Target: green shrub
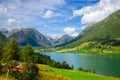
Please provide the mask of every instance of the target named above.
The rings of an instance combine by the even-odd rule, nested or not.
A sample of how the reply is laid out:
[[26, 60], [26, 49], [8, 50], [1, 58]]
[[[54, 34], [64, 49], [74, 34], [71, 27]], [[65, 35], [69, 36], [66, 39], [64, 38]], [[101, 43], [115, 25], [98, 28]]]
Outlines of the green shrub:
[[24, 67], [23, 72], [15, 71], [10, 71], [10, 74], [16, 78], [18, 80], [38, 80], [39, 75], [38, 70], [38, 69], [35, 64], [34, 64], [26, 63], [28, 64], [24, 64], [23, 69]]

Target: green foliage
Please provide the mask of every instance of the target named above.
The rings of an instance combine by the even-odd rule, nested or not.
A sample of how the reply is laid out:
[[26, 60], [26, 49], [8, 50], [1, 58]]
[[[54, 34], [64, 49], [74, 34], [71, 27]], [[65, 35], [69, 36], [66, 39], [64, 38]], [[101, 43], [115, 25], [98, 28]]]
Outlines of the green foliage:
[[[5, 47], [3, 51], [4, 52], [0, 52], [2, 53], [1, 61], [2, 59], [0, 66], [0, 74], [4, 74], [5, 73], [9, 70], [11, 75], [15, 77], [16, 79], [21, 80], [37, 80], [38, 78], [38, 69], [35, 64], [37, 63], [38, 65], [38, 63], [43, 64], [47, 64], [54, 67], [68, 69], [73, 69], [73, 66], [70, 66], [64, 61], [62, 64], [51, 59], [50, 56], [47, 56], [39, 53], [39, 54], [36, 53], [35, 55], [33, 48], [29, 45], [25, 46], [22, 50], [23, 51], [20, 51], [17, 41], [14, 39], [10, 39], [10, 40]], [[23, 72], [19, 72], [19, 70], [18, 70], [19, 68], [16, 68], [20, 65], [22, 64], [23, 67], [24, 65], [24, 70]], [[1, 50], [3, 49], [2, 46], [2, 44], [0, 48]]]
[[67, 61], [63, 61], [62, 63], [62, 67], [65, 69], [66, 69], [70, 66], [65, 62]]
[[0, 63], [0, 77], [2, 74], [2, 65]]
[[23, 65], [24, 69], [22, 73], [21, 73], [17, 71], [11, 71], [10, 74], [16, 78], [18, 80], [38, 80], [39, 75], [38, 70], [38, 69], [35, 64], [32, 64], [28, 63]]
[[4, 50], [2, 57], [2, 61], [3, 63], [8, 62], [14, 60], [19, 60], [20, 54], [19, 48], [18, 44], [16, 40], [12, 38], [11, 40], [10, 38], [10, 40], [7, 44]]
[[25, 68], [24, 75], [25, 73], [24, 77], [25, 79], [23, 80], [36, 80], [38, 76], [38, 67], [37, 69], [36, 65], [32, 64], [27, 64]]
[[[1, 61], [0, 65], [1, 67], [1, 73], [3, 73], [7, 72], [7, 70], [14, 66], [13, 61], [18, 60], [19, 60], [20, 54], [20, 52], [18, 44], [16, 40], [14, 39], [10, 39], [10, 40], [6, 45], [3, 51], [2, 50], [2, 55], [0, 57], [1, 57]], [[2, 49], [3, 49], [3, 48], [2, 47]]]
[[3, 49], [3, 45], [0, 41], [0, 62], [2, 58]]
[[33, 62], [33, 58], [34, 52], [33, 48], [29, 45], [25, 46], [25, 47], [22, 51], [21, 56], [20, 54], [21, 58], [21, 61], [26, 62]]
[[88, 72], [92, 73], [96, 73], [96, 71], [94, 70], [86, 69], [82, 69], [84, 68], [80, 67], [79, 66], [78, 71]]
[[[4, 64], [3, 67], [0, 63], [0, 74], [6, 73], [9, 69], [10, 73], [10, 74], [18, 80], [37, 80], [38, 78], [38, 69], [35, 64], [32, 64], [33, 60], [34, 51], [30, 45], [28, 45], [23, 49], [21, 55], [20, 52], [19, 47], [17, 41], [15, 39], [11, 39], [6, 46], [3, 53], [2, 58], [2, 64]], [[22, 63], [20, 62], [19, 61], [25, 62], [24, 63], [24, 71], [22, 73], [17, 70], [19, 69], [15, 68]]]

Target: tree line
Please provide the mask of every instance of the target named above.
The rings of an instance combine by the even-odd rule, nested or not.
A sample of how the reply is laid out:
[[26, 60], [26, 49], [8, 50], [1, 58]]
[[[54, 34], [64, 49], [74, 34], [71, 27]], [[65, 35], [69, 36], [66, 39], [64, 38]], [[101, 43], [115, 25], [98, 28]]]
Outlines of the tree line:
[[[23, 74], [19, 73], [18, 73], [11, 71], [11, 75], [12, 75], [19, 80], [21, 80], [22, 77], [22, 80], [34, 80], [38, 79], [36, 77], [39, 75], [35, 75], [33, 74], [38, 74], [38, 69], [35, 64], [45, 64], [49, 65], [53, 67], [67, 69], [73, 69], [73, 66], [70, 66], [64, 61], [61, 63], [55, 61], [50, 58], [50, 56], [44, 55], [39, 53], [35, 53], [33, 48], [29, 45], [26, 46], [22, 48], [19, 47], [18, 43], [15, 39], [11, 38], [13, 39], [10, 39], [6, 45], [4, 47], [4, 44], [0, 43], [0, 74], [2, 74], [6, 73], [8, 69], [13, 70], [14, 68], [15, 67], [21, 64], [23, 64], [25, 69], [26, 69], [25, 71], [24, 69], [24, 75], [28, 75], [25, 77], [23, 77]], [[26, 72], [27, 69], [28, 71], [27, 72], [29, 73], [26, 73]], [[35, 76], [32, 76], [33, 75]]]

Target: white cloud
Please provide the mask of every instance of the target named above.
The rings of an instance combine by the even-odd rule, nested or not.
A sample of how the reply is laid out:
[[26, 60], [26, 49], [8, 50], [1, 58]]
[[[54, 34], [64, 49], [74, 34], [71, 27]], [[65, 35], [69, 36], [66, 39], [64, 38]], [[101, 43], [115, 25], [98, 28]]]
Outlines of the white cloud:
[[74, 37], [78, 36], [78, 33], [77, 33], [75, 28], [73, 27], [68, 27], [64, 28], [65, 35], [66, 34], [67, 34]]
[[[20, 23], [20, 21], [12, 18], [9, 18], [7, 21], [8, 26], [9, 26], [16, 24], [16, 25]], [[13, 27], [14, 27], [15, 26], [13, 26]]]
[[[11, 1], [7, 0], [2, 0], [0, 3], [0, 25], [5, 26], [7, 26], [6, 22], [8, 21], [5, 19], [13, 18], [17, 20], [22, 21], [21, 24], [22, 25], [18, 25], [14, 24], [13, 26], [25, 26], [25, 25], [27, 26], [33, 23], [34, 24], [39, 25], [40, 21], [41, 23], [45, 21], [42, 21], [41, 19], [45, 13], [43, 13], [47, 10], [50, 10], [46, 13], [45, 17], [50, 18], [55, 16], [59, 16], [62, 14], [57, 13], [51, 14], [54, 12], [52, 11], [57, 11], [58, 7], [66, 4], [65, 0], [9, 0]], [[39, 16], [39, 21], [38, 19]], [[12, 22], [14, 22], [13, 20]], [[9, 24], [9, 21], [8, 22]], [[11, 21], [10, 22], [11, 24]]]
[[1, 4], [0, 5], [0, 14], [3, 14], [7, 12], [7, 8]]
[[46, 34], [49, 36], [54, 39], [57, 39], [61, 37], [63, 35], [61, 34]]
[[55, 17], [62, 16], [64, 16], [60, 13], [55, 13], [54, 15]]
[[6, 21], [8, 22], [6, 23], [11, 24], [16, 22], [16, 19], [13, 19], [11, 18]]
[[64, 32], [68, 34], [73, 33], [75, 32], [75, 28], [71, 27], [66, 27], [64, 30]]
[[74, 32], [71, 36], [75, 37], [79, 35], [76, 31], [75, 34]]
[[43, 26], [46, 28], [50, 28], [50, 26], [46, 25]]
[[56, 7], [57, 6], [66, 4], [65, 0], [39, 0], [40, 2], [40, 6], [47, 9], [55, 9]]
[[92, 6], [88, 6], [83, 8], [79, 10], [74, 10], [72, 18], [78, 16], [82, 16], [81, 22], [84, 24], [84, 23], [88, 23], [88, 24], [101, 21], [102, 20], [112, 13], [120, 9], [120, 0], [100, 0], [100, 2]]
[[51, 18], [53, 14], [53, 11], [49, 10], [47, 12], [46, 10], [45, 16], [44, 14], [43, 18]]
[[60, 13], [55, 13], [51, 10], [47, 10], [44, 15], [43, 18], [49, 19], [49, 18], [61, 16], [63, 15]]

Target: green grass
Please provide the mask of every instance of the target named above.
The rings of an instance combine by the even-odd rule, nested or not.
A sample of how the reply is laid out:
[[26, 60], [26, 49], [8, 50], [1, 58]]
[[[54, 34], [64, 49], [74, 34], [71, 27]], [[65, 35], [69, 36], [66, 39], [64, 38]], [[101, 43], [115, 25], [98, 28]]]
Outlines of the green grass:
[[96, 74], [86, 72], [71, 70], [61, 69], [55, 68], [48, 66], [42, 65], [38, 65], [39, 69], [48, 73], [57, 75], [61, 75], [67, 77], [71, 80], [120, 80], [120, 79], [116, 78], [110, 77], [105, 76]]
[[85, 42], [75, 47], [71, 48], [67, 48], [59, 50], [56, 50], [56, 52], [65, 53], [69, 53], [67, 52], [71, 53], [82, 54], [92, 54], [105, 55], [116, 55], [114, 56], [120, 55], [120, 46], [116, 46], [104, 45], [100, 43], [97, 43], [92, 41], [90, 42]]

